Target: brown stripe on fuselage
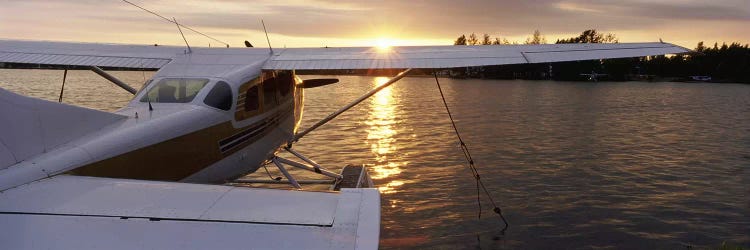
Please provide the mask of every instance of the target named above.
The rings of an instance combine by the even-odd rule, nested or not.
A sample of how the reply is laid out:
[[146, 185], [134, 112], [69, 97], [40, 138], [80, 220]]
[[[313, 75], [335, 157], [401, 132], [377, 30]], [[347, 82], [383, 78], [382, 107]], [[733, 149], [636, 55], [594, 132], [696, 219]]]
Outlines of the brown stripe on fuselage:
[[246, 127], [249, 127], [227, 138], [224, 138], [219, 141], [219, 150], [224, 155], [229, 155], [246, 146], [258, 140], [259, 138], [264, 136], [274, 128], [280, 124], [282, 120], [288, 118], [288, 116], [292, 115], [293, 109], [289, 107], [267, 118], [262, 122], [257, 123]]
[[[107, 159], [74, 169], [70, 173], [78, 175], [117, 178], [172, 181], [178, 181], [202, 170], [263, 137], [276, 128], [279, 122], [293, 114], [287, 108], [278, 111], [280, 115], [271, 115], [266, 119], [242, 128], [235, 129], [229, 121], [203, 129], [165, 141], [138, 149]], [[250, 127], [269, 122], [269, 118], [275, 120], [273, 125], [267, 126], [258, 134], [223, 153], [219, 150], [219, 141], [230, 137]], [[278, 116], [282, 116], [279, 120], [273, 118]]]

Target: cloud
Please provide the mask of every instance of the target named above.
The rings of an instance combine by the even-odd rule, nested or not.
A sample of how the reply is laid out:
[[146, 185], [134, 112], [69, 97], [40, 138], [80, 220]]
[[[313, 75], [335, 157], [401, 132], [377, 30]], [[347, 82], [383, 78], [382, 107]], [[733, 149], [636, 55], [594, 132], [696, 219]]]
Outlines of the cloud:
[[699, 2], [689, 1], [641, 1], [637, 0], [625, 1], [606, 1], [584, 0], [559, 1], [558, 7], [566, 6], [571, 8], [567, 9], [574, 12], [585, 12], [589, 11], [611, 15], [635, 18], [645, 18], [666, 19], [673, 20], [677, 19], [688, 20], [721, 20], [744, 21], [750, 20], [750, 8], [748, 4], [740, 1], [729, 1], [723, 2], [703, 1]]
[[[749, 35], [737, 24], [750, 22], [750, 4], [745, 0], [702, 1], [696, 0], [664, 0], [656, 2], [648, 0], [548, 0], [508, 1], [484, 0], [467, 1], [443, 0], [418, 1], [384, 0], [365, 0], [350, 2], [327, 0], [260, 1], [230, 0], [217, 1], [197, 0], [172, 1], [164, 0], [149, 1], [130, 0], [169, 18], [174, 17], [181, 23], [225, 39], [241, 39], [262, 34], [260, 19], [264, 19], [270, 32], [276, 36], [312, 40], [363, 39], [375, 36], [408, 39], [450, 40], [460, 35], [473, 32], [522, 39], [538, 29], [552, 37], [574, 35], [586, 29], [594, 28], [602, 31], [656, 37], [666, 31], [682, 38], [698, 34], [716, 32], [741, 39], [747, 39]], [[0, 22], [11, 25], [0, 25], [0, 37], [13, 37], [57, 39], [49, 36], [62, 34], [66, 40], [77, 37], [104, 39], [110, 37], [99, 34], [115, 34], [118, 39], [137, 41], [174, 36], [174, 26], [123, 2], [117, 1], [78, 0], [63, 1], [41, 0], [32, 1], [6, 0], [0, 10]], [[131, 38], [147, 34], [155, 38]]]

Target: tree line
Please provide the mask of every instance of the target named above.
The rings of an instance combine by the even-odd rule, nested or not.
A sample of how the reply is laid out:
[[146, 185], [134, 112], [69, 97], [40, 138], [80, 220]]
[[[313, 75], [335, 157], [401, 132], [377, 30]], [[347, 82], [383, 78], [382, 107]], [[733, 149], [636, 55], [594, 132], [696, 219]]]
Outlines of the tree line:
[[[711, 46], [706, 46], [704, 42], [699, 42], [691, 53], [677, 55], [614, 59], [568, 62], [537, 64], [496, 66], [468, 69], [463, 75], [467, 77], [476, 77], [510, 79], [544, 79], [567, 80], [582, 80], [586, 78], [580, 75], [594, 72], [601, 74], [606, 74], [609, 80], [686, 80], [693, 76], [709, 76], [716, 82], [733, 82], [750, 83], [750, 45], [736, 42], [732, 43], [715, 43]], [[468, 36], [462, 34], [454, 41], [454, 45], [502, 45], [525, 44], [547, 44], [546, 38], [537, 30], [522, 43], [509, 41], [505, 38], [492, 37], [484, 33], [480, 39], [474, 32]], [[616, 35], [609, 33], [601, 33], [594, 29], [583, 31], [580, 35], [568, 38], [555, 40], [555, 44], [572, 43], [618, 43], [620, 39]]]

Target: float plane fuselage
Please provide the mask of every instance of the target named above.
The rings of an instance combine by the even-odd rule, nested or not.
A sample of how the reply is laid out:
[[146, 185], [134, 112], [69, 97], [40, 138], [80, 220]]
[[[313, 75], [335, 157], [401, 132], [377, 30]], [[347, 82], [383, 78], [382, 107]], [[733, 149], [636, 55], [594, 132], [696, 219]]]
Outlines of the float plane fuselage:
[[[65, 144], [7, 168], [18, 173], [3, 175], [0, 179], [4, 189], [48, 176], [62, 173], [100, 177], [204, 183], [221, 183], [254, 171], [267, 160], [272, 158], [277, 150], [291, 139], [296, 131], [302, 115], [303, 99], [302, 81], [295, 75], [293, 70], [262, 70], [262, 65], [270, 56], [257, 58], [254, 63], [246, 60], [240, 64], [223, 62], [219, 64], [205, 61], [210, 55], [201, 55], [199, 48], [196, 52], [183, 54], [159, 70], [141, 89], [125, 107], [109, 115], [92, 111], [82, 115], [82, 119], [67, 121], [73, 123], [95, 122], [104, 125], [85, 131], [70, 131], [81, 136]], [[54, 109], [65, 104], [34, 100], [9, 93], [4, 93], [6, 99], [26, 99]], [[55, 115], [65, 115], [65, 111], [57, 111]]]

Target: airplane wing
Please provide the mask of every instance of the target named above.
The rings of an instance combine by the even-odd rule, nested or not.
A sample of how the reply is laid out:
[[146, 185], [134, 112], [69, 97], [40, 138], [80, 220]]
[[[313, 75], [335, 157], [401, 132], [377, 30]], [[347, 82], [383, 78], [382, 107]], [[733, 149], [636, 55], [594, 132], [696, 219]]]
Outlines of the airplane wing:
[[375, 248], [379, 237], [380, 201], [377, 189], [342, 189], [340, 193], [291, 191], [210, 185], [59, 175], [0, 192], [0, 223], [4, 231], [0, 235], [0, 249], [255, 249], [364, 249]]
[[143, 45], [105, 44], [40, 41], [0, 40], [0, 63], [16, 63], [50, 65], [114, 67], [125, 68], [137, 68], [158, 69], [170, 62], [178, 53], [183, 53], [184, 47]]
[[[0, 63], [14, 63], [52, 66], [54, 68], [63, 68], [73, 66], [95, 66], [103, 68], [112, 68], [142, 70], [150, 70], [159, 69], [174, 61], [177, 57], [185, 56], [188, 51], [185, 46], [140, 45], [91, 43], [61, 42], [45, 41], [4, 40], [0, 40]], [[193, 53], [205, 64], [219, 65], [249, 63], [248, 59], [269, 56], [268, 49], [250, 48], [222, 48], [193, 48]]]
[[265, 64], [264, 69], [293, 69], [302, 70], [306, 69], [315, 70], [365, 69], [448, 68], [497, 65], [540, 63], [634, 57], [656, 55], [686, 53], [688, 49], [668, 43], [619, 43], [617, 44], [544, 44], [540, 45], [464, 46], [411, 46], [384, 48], [362, 47], [338, 48], [298, 48], [281, 50], [274, 54], [271, 60]]
[[[479, 66], [554, 62], [631, 57], [683, 53], [690, 52], [685, 48], [667, 43], [620, 43], [616, 44], [562, 44], [481, 46], [409, 46], [384, 48], [364, 47], [316, 48], [277, 48], [264, 65], [264, 69], [275, 70], [292, 70], [389, 69], [420, 68], [447, 68]], [[185, 47], [169, 46], [107, 44], [0, 40], [0, 63], [17, 63], [68, 66], [91, 66], [142, 69], [159, 69], [187, 52]], [[265, 48], [193, 48], [193, 54], [212, 64], [247, 62], [241, 58], [269, 56], [269, 50]]]

